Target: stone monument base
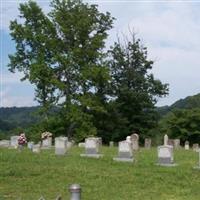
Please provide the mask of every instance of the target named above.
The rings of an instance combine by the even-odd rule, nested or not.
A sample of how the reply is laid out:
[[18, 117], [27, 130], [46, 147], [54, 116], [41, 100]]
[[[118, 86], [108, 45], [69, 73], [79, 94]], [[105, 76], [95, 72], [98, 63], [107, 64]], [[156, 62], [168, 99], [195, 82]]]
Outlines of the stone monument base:
[[81, 157], [87, 157], [98, 158], [103, 157], [103, 154], [80, 154]]
[[178, 166], [178, 164], [174, 163], [156, 163], [157, 166], [161, 166], [172, 167]]
[[196, 166], [194, 167], [193, 168], [193, 169], [200, 170], [200, 166]]
[[125, 162], [133, 162], [135, 160], [132, 158], [126, 158], [117, 157], [113, 158], [114, 161]]

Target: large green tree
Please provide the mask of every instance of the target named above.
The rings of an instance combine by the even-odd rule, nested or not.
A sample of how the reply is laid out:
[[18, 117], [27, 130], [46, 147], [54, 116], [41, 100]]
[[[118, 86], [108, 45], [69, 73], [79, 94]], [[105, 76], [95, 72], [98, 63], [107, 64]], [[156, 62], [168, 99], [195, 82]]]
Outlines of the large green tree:
[[118, 40], [110, 50], [110, 71], [112, 79], [112, 97], [114, 100], [112, 101], [113, 107], [113, 115], [118, 124], [114, 127], [115, 137], [121, 139], [127, 135], [134, 131], [139, 133], [143, 137], [147, 134], [148, 130], [149, 130], [157, 126], [157, 114], [154, 109], [156, 104], [159, 97], [165, 96], [168, 92], [168, 84], [162, 84], [160, 80], [154, 78], [153, 74], [151, 72], [153, 65], [153, 61], [148, 58], [147, 52], [147, 48], [142, 45], [139, 39], [137, 39], [133, 33], [132, 37], [123, 44]]
[[55, 105], [60, 105], [61, 109], [60, 117], [62, 118], [65, 132], [70, 136], [79, 135], [78, 140], [84, 137], [88, 134], [96, 134], [96, 129], [93, 124], [93, 117], [92, 112], [104, 112], [102, 101], [104, 95], [102, 90], [104, 86], [109, 79], [109, 72], [108, 68], [105, 64], [105, 55], [103, 52], [105, 45], [105, 40], [108, 36], [107, 31], [112, 28], [113, 19], [108, 12], [106, 14], [99, 12], [96, 5], [90, 5], [79, 0], [53, 0], [51, 3], [51, 11], [46, 15], [35, 1], [20, 4], [19, 8], [21, 21], [13, 20], [10, 25], [11, 35], [16, 44], [16, 53], [10, 56], [9, 70], [12, 72], [18, 71], [24, 74], [23, 80], [29, 80], [35, 87], [36, 95], [36, 99], [42, 106], [42, 110], [48, 120], [48, 110]]

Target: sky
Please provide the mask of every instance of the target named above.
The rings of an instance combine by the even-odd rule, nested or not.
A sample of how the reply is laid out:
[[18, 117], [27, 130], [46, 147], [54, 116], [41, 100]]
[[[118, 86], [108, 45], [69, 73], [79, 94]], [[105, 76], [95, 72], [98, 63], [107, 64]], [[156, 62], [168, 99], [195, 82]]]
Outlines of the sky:
[[[154, 60], [154, 66], [152, 71], [155, 77], [163, 82], [169, 84], [169, 96], [158, 100], [157, 106], [170, 105], [181, 98], [200, 93], [200, 5], [200, 0], [189, 1], [157, 1], [153, 1], [113, 0], [89, 1], [85, 0], [85, 2], [93, 3], [98, 5], [100, 11], [104, 12], [109, 11], [114, 18], [115, 16], [114, 28], [109, 32], [109, 36], [107, 40], [107, 46], [111, 46], [116, 39], [117, 35], [121, 34], [129, 36], [129, 29], [134, 30], [137, 38], [140, 38], [144, 46], [148, 48], [149, 59]], [[34, 87], [28, 81], [24, 82], [19, 81], [22, 75], [18, 73], [13, 74], [7, 70], [7, 65], [9, 61], [8, 55], [15, 53], [15, 44], [9, 35], [9, 22], [18, 17], [18, 11], [19, 3], [26, 1], [12, 0], [0, 0], [0, 76], [0, 107], [25, 106], [33, 106], [38, 104], [34, 100]], [[46, 14], [49, 10], [49, 0], [36, 0]]]

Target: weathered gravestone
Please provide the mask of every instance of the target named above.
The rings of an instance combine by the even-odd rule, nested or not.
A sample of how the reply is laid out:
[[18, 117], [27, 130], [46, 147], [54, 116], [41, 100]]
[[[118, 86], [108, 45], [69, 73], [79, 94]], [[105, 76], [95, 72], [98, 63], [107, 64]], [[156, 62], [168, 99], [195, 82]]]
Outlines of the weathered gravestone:
[[185, 150], [189, 150], [190, 149], [189, 145], [189, 141], [185, 141], [185, 145], [184, 146]]
[[0, 147], [9, 147], [10, 145], [10, 140], [0, 140]]
[[174, 140], [172, 139], [168, 139], [168, 145], [175, 147], [174, 146]]
[[66, 137], [58, 137], [56, 138], [55, 139], [55, 154], [58, 155], [65, 155], [67, 151], [67, 146], [68, 138]]
[[42, 147], [43, 149], [47, 149], [52, 147], [52, 137], [48, 137], [42, 140]]
[[180, 139], [174, 139], [174, 147], [175, 149], [179, 149], [180, 147]]
[[169, 139], [167, 134], [165, 134], [164, 137], [164, 146], [167, 146], [168, 145], [168, 141]]
[[198, 152], [199, 150], [199, 144], [198, 143], [194, 143], [192, 148], [194, 149], [192, 150]]
[[85, 148], [85, 143], [83, 142], [79, 143], [78, 142], [78, 147]]
[[99, 148], [100, 144], [99, 143], [99, 139], [94, 137], [89, 137], [91, 138], [86, 138], [85, 141], [85, 154], [81, 154], [81, 156], [86, 157], [92, 157], [97, 158], [102, 157], [102, 154], [99, 154]]
[[165, 166], [175, 166], [178, 165], [174, 163], [173, 151], [173, 147], [170, 145], [165, 145], [163, 146], [159, 146], [158, 149], [158, 165]]
[[119, 141], [118, 152], [118, 157], [113, 158], [113, 160], [117, 161], [128, 162], [133, 162], [134, 158], [133, 160], [133, 155], [131, 143], [130, 143], [127, 141], [121, 141], [120, 143]]
[[132, 136], [127, 136], [126, 139], [126, 141], [130, 143], [131, 144], [132, 144], [131, 137]]
[[27, 143], [27, 145], [28, 149], [32, 150], [34, 144], [35, 143], [31, 141]]
[[32, 147], [32, 152], [35, 153], [40, 153], [41, 151], [41, 144], [40, 143], [38, 144], [34, 144]]
[[109, 142], [109, 147], [113, 147], [114, 146], [114, 142], [112, 141]]
[[146, 149], [150, 149], [151, 147], [151, 139], [149, 138], [145, 138], [145, 145], [144, 145]]
[[74, 141], [67, 141], [67, 149], [71, 149], [73, 147], [74, 143]]
[[200, 149], [198, 152], [198, 158], [199, 156], [198, 160], [199, 158], [198, 165], [192, 168], [200, 170]]
[[10, 143], [10, 147], [15, 148], [19, 147], [18, 146], [18, 142], [19, 136], [11, 136]]
[[135, 133], [131, 135], [132, 151], [133, 150], [137, 151], [139, 148], [139, 135]]

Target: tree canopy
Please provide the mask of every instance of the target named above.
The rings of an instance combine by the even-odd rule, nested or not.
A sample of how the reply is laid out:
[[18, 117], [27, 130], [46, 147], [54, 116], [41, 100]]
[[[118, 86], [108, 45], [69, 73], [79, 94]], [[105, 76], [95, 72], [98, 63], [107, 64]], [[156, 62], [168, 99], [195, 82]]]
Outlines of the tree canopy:
[[[150, 72], [153, 66], [153, 61], [149, 60], [147, 54], [147, 50], [133, 34], [132, 39], [125, 44], [121, 44], [118, 40], [108, 51], [105, 47], [106, 40], [108, 36], [108, 32], [113, 26], [114, 19], [109, 12], [103, 13], [98, 10], [98, 6], [92, 4], [84, 3], [80, 0], [53, 0], [50, 5], [52, 10], [46, 15], [36, 2], [30, 0], [26, 3], [21, 3], [19, 8], [21, 21], [15, 20], [10, 23], [11, 38], [16, 42], [16, 53], [9, 55], [10, 61], [8, 67], [11, 72], [19, 71], [24, 74], [23, 80], [29, 80], [35, 87], [35, 98], [41, 106], [41, 112], [44, 120], [42, 123], [42, 129], [53, 129], [54, 135], [64, 134], [79, 141], [90, 135], [97, 135], [102, 137], [105, 143], [111, 139], [116, 140], [122, 139], [132, 131], [138, 131], [145, 136], [146, 132], [157, 125], [157, 117], [154, 108], [158, 97], [165, 96], [168, 92], [168, 85], [154, 78], [153, 74]], [[54, 107], [58, 107], [57, 111], [53, 114], [49, 111]]]

